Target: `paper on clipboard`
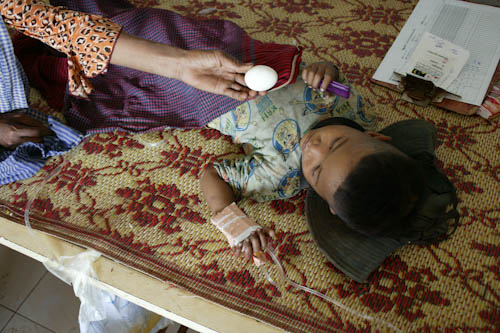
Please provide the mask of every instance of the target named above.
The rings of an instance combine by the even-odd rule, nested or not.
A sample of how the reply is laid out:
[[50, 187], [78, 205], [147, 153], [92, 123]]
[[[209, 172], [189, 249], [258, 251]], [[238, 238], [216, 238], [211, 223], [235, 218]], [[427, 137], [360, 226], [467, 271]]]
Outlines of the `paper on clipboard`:
[[429, 32], [462, 47], [470, 51], [470, 56], [461, 72], [446, 90], [454, 92], [461, 97], [448, 94], [446, 98], [474, 105], [481, 105], [500, 58], [500, 27], [498, 23], [500, 15], [500, 8], [490, 6], [474, 4], [456, 0], [420, 0], [393, 44], [375, 73], [373, 79], [389, 85], [398, 85], [400, 81], [400, 76], [393, 73], [401, 68], [408, 62], [416, 47], [425, 32]]
[[399, 75], [406, 76], [408, 72], [413, 75], [424, 79], [433, 82], [435, 86], [454, 94], [458, 95], [459, 91], [449, 89], [451, 84], [458, 76], [468, 59], [470, 54], [468, 50], [463, 49], [463, 48], [443, 39], [428, 32], [425, 32], [410, 59], [403, 67], [396, 71]]

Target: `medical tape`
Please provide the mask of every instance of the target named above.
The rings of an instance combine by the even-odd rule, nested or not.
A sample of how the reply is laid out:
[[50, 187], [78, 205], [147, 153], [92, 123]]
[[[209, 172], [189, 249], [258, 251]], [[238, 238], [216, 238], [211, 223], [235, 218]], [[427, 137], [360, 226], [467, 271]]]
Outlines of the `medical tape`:
[[256, 231], [262, 228], [251, 219], [233, 202], [232, 204], [228, 206], [211, 218], [211, 223], [215, 225], [226, 237], [231, 247], [238, 245]]

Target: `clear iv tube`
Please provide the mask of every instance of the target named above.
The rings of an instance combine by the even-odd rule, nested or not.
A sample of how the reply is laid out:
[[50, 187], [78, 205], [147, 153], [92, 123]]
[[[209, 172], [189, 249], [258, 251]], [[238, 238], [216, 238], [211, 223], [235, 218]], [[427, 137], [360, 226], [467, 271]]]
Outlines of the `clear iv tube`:
[[[278, 268], [281, 275], [285, 280], [289, 284], [298, 289], [314, 295], [319, 297], [336, 306], [342, 309], [366, 320], [379, 323], [397, 332], [402, 332], [401, 330], [390, 323], [385, 321], [356, 311], [344, 305], [340, 302], [330, 297], [315, 290], [299, 284], [289, 278], [285, 272], [283, 267], [279, 259], [274, 252], [273, 248], [267, 247], [266, 251], [271, 257], [274, 262]], [[276, 286], [276, 284], [271, 277], [269, 273], [263, 265], [262, 267], [267, 280], [272, 284]]]

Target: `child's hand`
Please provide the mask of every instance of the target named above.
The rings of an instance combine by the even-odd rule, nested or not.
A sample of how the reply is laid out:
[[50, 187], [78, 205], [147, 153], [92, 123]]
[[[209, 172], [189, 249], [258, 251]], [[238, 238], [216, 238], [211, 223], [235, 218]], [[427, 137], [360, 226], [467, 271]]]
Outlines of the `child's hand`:
[[[339, 73], [338, 68], [334, 65], [328, 62], [318, 62], [307, 66], [302, 72], [302, 78], [306, 84], [315, 89], [320, 89], [320, 91], [325, 92], [328, 85], [331, 82], [338, 79]], [[323, 81], [320, 87], [319, 85], [322, 79]]]
[[239, 256], [242, 254], [249, 260], [254, 256], [262, 261], [266, 261], [266, 257], [264, 253], [268, 243], [269, 238], [274, 238], [275, 234], [273, 230], [263, 227], [262, 229], [258, 230], [251, 235], [247, 238], [239, 245], [232, 248], [233, 253], [237, 256]]

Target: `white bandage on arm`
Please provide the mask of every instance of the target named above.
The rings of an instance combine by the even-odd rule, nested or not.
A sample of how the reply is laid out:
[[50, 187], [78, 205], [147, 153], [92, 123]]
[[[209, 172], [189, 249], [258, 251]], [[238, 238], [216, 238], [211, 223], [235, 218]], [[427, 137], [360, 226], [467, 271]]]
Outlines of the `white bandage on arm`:
[[211, 218], [211, 223], [215, 225], [227, 238], [231, 247], [235, 246], [239, 244], [257, 230], [262, 228], [251, 219], [233, 202], [232, 204], [228, 206]]

